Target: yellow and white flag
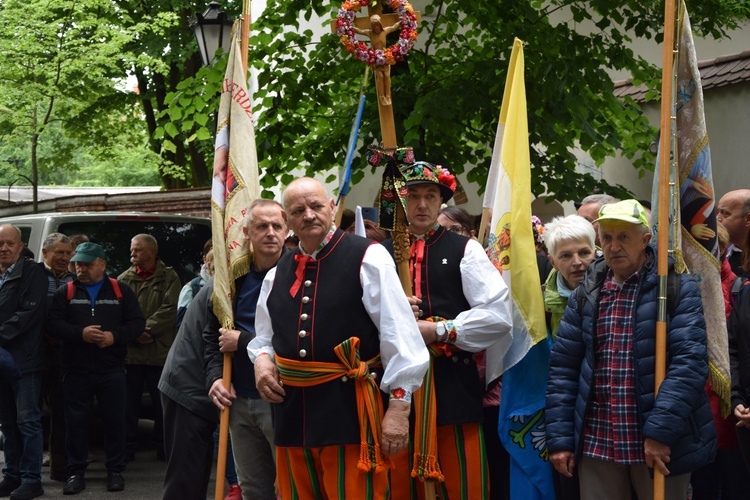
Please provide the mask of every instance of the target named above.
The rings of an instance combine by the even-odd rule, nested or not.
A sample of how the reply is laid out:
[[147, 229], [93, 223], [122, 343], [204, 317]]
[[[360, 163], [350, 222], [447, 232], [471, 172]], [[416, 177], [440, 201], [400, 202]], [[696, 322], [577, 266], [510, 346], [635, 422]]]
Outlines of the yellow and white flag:
[[503, 374], [498, 426], [499, 437], [510, 457], [509, 469], [511, 498], [542, 500], [554, 497], [552, 470], [544, 437], [544, 410], [550, 346], [547, 336], [543, 300], [531, 220], [530, 157], [524, 73], [523, 43], [515, 38], [509, 66], [492, 163], [498, 166], [496, 173], [496, 185], [488, 184], [487, 189], [495, 191], [488, 254], [510, 288], [513, 329], [513, 342], [508, 352], [499, 361], [488, 348], [487, 381]]
[[531, 220], [531, 196], [530, 163], [524, 70], [523, 44], [519, 39], [515, 39], [504, 93], [492, 162], [498, 166], [495, 184], [490, 185], [492, 178], [488, 179], [487, 191], [492, 190], [495, 194], [492, 208], [491, 231], [487, 252], [490, 259], [501, 272], [504, 279], [511, 290], [514, 339], [511, 347], [498, 366], [488, 366], [487, 380], [492, 380], [520, 361], [533, 345], [546, 338], [546, 330], [543, 299], [541, 292]]
[[214, 312], [224, 328], [234, 328], [232, 301], [235, 279], [247, 272], [250, 257], [244, 244], [243, 223], [247, 208], [251, 201], [259, 197], [259, 177], [252, 111], [252, 99], [247, 89], [247, 74], [243, 66], [240, 45], [240, 20], [233, 27], [228, 63], [222, 88], [217, 128], [212, 186], [212, 215], [213, 246], [215, 258], [215, 279], [213, 299]]

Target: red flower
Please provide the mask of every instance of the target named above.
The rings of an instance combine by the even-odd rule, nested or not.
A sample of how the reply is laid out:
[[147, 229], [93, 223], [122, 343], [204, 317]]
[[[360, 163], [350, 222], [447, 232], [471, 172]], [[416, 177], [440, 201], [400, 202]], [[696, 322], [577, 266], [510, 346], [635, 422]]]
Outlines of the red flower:
[[396, 388], [392, 390], [392, 394], [395, 399], [402, 399], [405, 397], [406, 393], [404, 389], [402, 388]]
[[443, 168], [439, 168], [438, 179], [440, 183], [446, 186], [453, 191], [455, 191], [457, 186], [455, 176], [448, 171], [447, 169]]

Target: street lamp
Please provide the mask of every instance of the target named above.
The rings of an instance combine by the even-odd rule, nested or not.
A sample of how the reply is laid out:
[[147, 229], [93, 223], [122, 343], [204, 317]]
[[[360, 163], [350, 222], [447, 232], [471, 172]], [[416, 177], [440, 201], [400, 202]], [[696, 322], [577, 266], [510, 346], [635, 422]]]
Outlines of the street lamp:
[[204, 66], [209, 66], [213, 61], [216, 51], [220, 48], [225, 48], [229, 47], [233, 22], [222, 9], [219, 3], [214, 0], [209, 5], [206, 11], [202, 14], [196, 13], [195, 18], [190, 21], [190, 27], [194, 32], [200, 51]]

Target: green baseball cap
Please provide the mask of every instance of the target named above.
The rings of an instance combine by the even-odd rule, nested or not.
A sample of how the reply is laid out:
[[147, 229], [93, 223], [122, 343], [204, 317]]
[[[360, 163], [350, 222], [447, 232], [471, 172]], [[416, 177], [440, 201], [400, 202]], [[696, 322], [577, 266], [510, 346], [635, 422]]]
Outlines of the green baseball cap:
[[598, 212], [599, 217], [594, 222], [600, 222], [604, 220], [618, 220], [628, 222], [634, 224], [643, 224], [646, 228], [650, 227], [649, 219], [644, 208], [637, 200], [631, 199], [615, 203], [603, 205]]
[[87, 263], [92, 262], [98, 258], [106, 260], [106, 256], [102, 247], [96, 243], [88, 242], [83, 242], [77, 246], [74, 256], [69, 260], [72, 262], [82, 262]]

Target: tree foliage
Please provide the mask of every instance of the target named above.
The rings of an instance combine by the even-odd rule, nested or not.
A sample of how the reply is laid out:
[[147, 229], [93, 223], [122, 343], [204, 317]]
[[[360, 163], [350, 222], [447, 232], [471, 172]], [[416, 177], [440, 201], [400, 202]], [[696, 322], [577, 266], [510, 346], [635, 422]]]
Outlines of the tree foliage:
[[[619, 100], [613, 94], [613, 83], [605, 68], [628, 70], [637, 81], [656, 87], [661, 72], [627, 48], [631, 35], [653, 39], [655, 45], [661, 38], [664, 4], [652, 0], [594, 1], [434, 0], [427, 2], [420, 31], [421, 41], [406, 60], [392, 68], [395, 121], [400, 144], [414, 147], [416, 157], [451, 167], [460, 173], [466, 169], [469, 179], [484, 187], [513, 38], [525, 41], [526, 78], [532, 167], [532, 190], [538, 195], [546, 191], [558, 200], [579, 199], [596, 189], [622, 195], [625, 190], [577, 171], [574, 150], [578, 146], [598, 164], [618, 152], [632, 158], [636, 171], [652, 168], [654, 158], [647, 150], [656, 133], [633, 100]], [[254, 26], [250, 60], [260, 73], [255, 106], [262, 108], [257, 131], [259, 158], [266, 173], [262, 180], [265, 187], [290, 181], [292, 169], [303, 166], [310, 175], [343, 163], [349, 128], [354, 112], [363, 66], [344, 53], [335, 35], [314, 39], [312, 31], [300, 31], [300, 18], [310, 19], [311, 12], [330, 20], [341, 4], [331, 1], [273, 0]], [[749, 13], [747, 0], [712, 0], [690, 4], [693, 27], [719, 37]], [[366, 145], [378, 142], [380, 134], [376, 101], [369, 98], [360, 133], [364, 141], [358, 156], [363, 159]], [[361, 159], [355, 167], [361, 177], [365, 162]]]
[[140, 22], [132, 23], [126, 29], [122, 25], [123, 16], [110, 0], [79, 0], [72, 2], [61, 0], [32, 1], [4, 0], [0, 5], [0, 147], [8, 174], [32, 175], [32, 182], [37, 185], [42, 181], [54, 182], [56, 178], [65, 178], [81, 165], [75, 159], [86, 156], [90, 162], [111, 160], [122, 153], [122, 148], [138, 148], [138, 138], [142, 144], [145, 139], [138, 112], [122, 85], [125, 74], [123, 68], [132, 63], [133, 57], [126, 49], [127, 44], [152, 28]]
[[[657, 91], [660, 72], [627, 49], [631, 36], [660, 41], [663, 2], [651, 0], [544, 0], [426, 0], [419, 42], [406, 61], [392, 68], [397, 134], [401, 144], [414, 147], [417, 157], [446, 165], [484, 186], [513, 37], [525, 40], [526, 76], [534, 193], [546, 192], [558, 199], [575, 199], [600, 188], [619, 195], [622, 191], [577, 170], [574, 150], [579, 147], [598, 164], [616, 152], [628, 156], [641, 174], [654, 163], [647, 147], [656, 135], [635, 103], [614, 98], [608, 68], [628, 71], [638, 83], [645, 82]], [[187, 19], [205, 8], [207, 2], [176, 0], [145, 2], [138, 0], [3, 0], [0, 4], [0, 163], [6, 172], [36, 163], [40, 175], [53, 181], [103, 179], [107, 165], [118, 165], [132, 174], [126, 182], [135, 182], [155, 168], [165, 188], [207, 185], [223, 64], [203, 69]], [[254, 103], [257, 119], [256, 138], [264, 188], [290, 182], [293, 170], [303, 167], [311, 175], [342, 164], [364, 66], [344, 53], [336, 36], [328, 33], [328, 24], [341, 4], [331, 0], [269, 0], [262, 16], [254, 20], [249, 59], [259, 78]], [[689, 4], [693, 28], [718, 37], [748, 16], [750, 0], [705, 0]], [[364, 148], [380, 139], [376, 101], [368, 98], [353, 180], [364, 176]], [[299, 26], [316, 15], [327, 34], [321, 37]], [[238, 17], [242, 1], [222, 0], [223, 9], [232, 17]], [[122, 81], [127, 73], [138, 79], [138, 93], [124, 91]], [[60, 170], [82, 168], [72, 176], [60, 176]]]

